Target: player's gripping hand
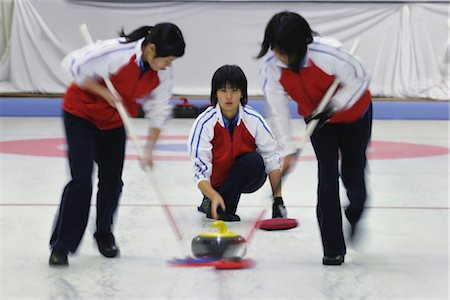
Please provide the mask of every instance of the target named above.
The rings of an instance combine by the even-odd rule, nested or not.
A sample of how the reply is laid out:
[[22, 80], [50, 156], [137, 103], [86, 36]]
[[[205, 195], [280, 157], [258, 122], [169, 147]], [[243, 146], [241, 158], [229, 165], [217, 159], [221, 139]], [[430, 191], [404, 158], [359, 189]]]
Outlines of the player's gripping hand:
[[315, 113], [315, 112], [310, 116], [306, 118], [305, 119], [306, 123], [308, 123], [313, 120], [318, 120], [318, 123], [316, 127], [316, 130], [318, 130], [328, 123], [329, 119], [333, 116], [336, 111], [336, 110], [329, 102], [320, 113]]

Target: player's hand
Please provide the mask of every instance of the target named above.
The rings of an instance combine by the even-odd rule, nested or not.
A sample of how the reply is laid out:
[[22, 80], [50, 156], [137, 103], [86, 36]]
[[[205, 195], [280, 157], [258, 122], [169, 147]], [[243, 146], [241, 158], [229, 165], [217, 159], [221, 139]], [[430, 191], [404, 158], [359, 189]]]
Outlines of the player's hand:
[[336, 111], [336, 110], [329, 102], [322, 111], [318, 113], [313, 112], [313, 114], [309, 117], [305, 118], [306, 123], [308, 123], [313, 120], [318, 120], [318, 123], [315, 129], [316, 130], [317, 130], [321, 128], [326, 124], [328, 123], [330, 118], [333, 116]]
[[221, 195], [219, 194], [216, 196], [211, 198], [211, 214], [213, 218], [213, 219], [217, 220], [218, 219], [218, 215], [217, 211], [219, 206], [221, 207], [222, 211], [225, 211], [226, 209], [225, 203]]
[[116, 108], [117, 103], [121, 103], [122, 102], [122, 98], [113, 94], [108, 91], [109, 92], [104, 95], [104, 98], [108, 103], [110, 105], [115, 108]]
[[104, 85], [101, 84], [96, 80], [92, 78], [86, 78], [81, 84], [80, 82], [80, 87], [85, 90], [93, 93], [99, 96], [105, 100], [108, 104], [115, 108], [116, 108], [116, 104], [119, 102], [123, 102], [123, 100], [120, 95], [116, 93], [114, 94]]
[[144, 169], [148, 167], [151, 168], [153, 168], [153, 151], [150, 146], [147, 145], [144, 150], [143, 156], [140, 160], [141, 167]]
[[272, 209], [272, 218], [287, 218], [287, 211], [283, 201], [282, 197], [275, 197], [273, 202]]

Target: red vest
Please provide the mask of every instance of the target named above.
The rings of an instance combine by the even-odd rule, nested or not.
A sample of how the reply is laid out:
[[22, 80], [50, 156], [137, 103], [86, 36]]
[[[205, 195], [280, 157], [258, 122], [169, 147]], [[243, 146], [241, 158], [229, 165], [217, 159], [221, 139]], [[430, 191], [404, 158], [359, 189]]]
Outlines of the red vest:
[[236, 158], [243, 154], [256, 151], [256, 145], [254, 137], [248, 131], [243, 122], [242, 122], [234, 128], [233, 135], [233, 139], [232, 139], [227, 129], [223, 127], [217, 122], [214, 128], [214, 137], [211, 142], [212, 144], [212, 162], [213, 168], [210, 180], [213, 187], [221, 186], [231, 170], [236, 160]]
[[[321, 101], [326, 92], [333, 82], [335, 77], [336, 76], [330, 76], [310, 61], [310, 66], [302, 68], [296, 73], [288, 69], [281, 69], [281, 75], [280, 82], [286, 91], [293, 100], [297, 102], [299, 114], [306, 117], [310, 116]], [[360, 119], [367, 109], [371, 100], [370, 92], [367, 90], [359, 100], [350, 108], [336, 112], [330, 120], [330, 123], [351, 123]]]
[[[108, 104], [108, 102], [101, 97], [97, 95], [82, 89], [74, 81], [65, 93], [63, 105], [63, 109], [68, 112], [79, 117], [84, 118], [94, 123], [96, 127], [102, 130], [116, 129], [124, 125], [116, 109]], [[138, 112], [138, 106], [136, 99], [141, 98], [156, 88], [159, 84], [159, 79], [156, 71], [151, 70], [146, 72], [141, 77], [141, 72], [139, 67], [135, 62], [136, 57], [134, 54], [128, 63], [120, 68], [115, 74], [110, 75], [110, 79], [123, 100], [123, 104], [131, 116], [136, 116]], [[103, 79], [99, 82], [105, 86]]]

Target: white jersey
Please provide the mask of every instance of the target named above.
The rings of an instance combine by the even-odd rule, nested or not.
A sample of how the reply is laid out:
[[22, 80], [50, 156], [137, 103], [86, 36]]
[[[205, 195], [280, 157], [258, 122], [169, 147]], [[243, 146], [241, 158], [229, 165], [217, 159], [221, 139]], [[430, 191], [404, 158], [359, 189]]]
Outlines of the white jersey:
[[[263, 158], [266, 172], [268, 175], [273, 170], [281, 168], [280, 156], [276, 151], [276, 141], [267, 123], [260, 114], [247, 105], [245, 106], [239, 105], [239, 118], [233, 133], [233, 139], [235, 141], [230, 143], [229, 133], [225, 127], [223, 118], [219, 104], [214, 107], [210, 107], [197, 117], [192, 127], [188, 141], [188, 151], [194, 166], [194, 181], [197, 183], [203, 180], [211, 181], [211, 177], [213, 168], [218, 168], [218, 178], [212, 178], [212, 183], [221, 181], [226, 174], [220, 172], [232, 167], [233, 162], [231, 157], [248, 152], [249, 145], [256, 145], [255, 151], [259, 153]], [[217, 164], [213, 166], [213, 160], [214, 156], [217, 160]], [[249, 135], [240, 133], [248, 131]], [[220, 159], [221, 156], [226, 159]]]
[[[72, 77], [78, 85], [82, 85], [83, 81], [89, 78], [97, 80], [110, 76], [119, 72], [122, 67], [130, 63], [130, 59], [135, 55], [135, 63], [139, 66], [142, 55], [142, 51], [141, 46], [144, 39], [129, 43], [123, 43], [125, 38], [118, 38], [102, 41], [97, 41], [93, 44], [88, 45], [70, 53], [63, 59], [61, 65]], [[172, 85], [173, 79], [171, 67], [165, 69], [157, 72], [159, 85], [148, 94], [142, 97], [142, 106], [145, 113], [145, 117], [150, 121], [150, 128], [154, 127], [161, 128], [167, 121], [170, 117], [172, 112], [172, 106], [168, 103], [172, 95]]]
[[[323, 73], [333, 77], [341, 83], [339, 88], [330, 100], [330, 104], [339, 111], [343, 111], [352, 107], [362, 96], [367, 91], [370, 80], [370, 77], [365, 70], [360, 62], [352, 55], [341, 48], [340, 42], [329, 38], [315, 37], [313, 43], [309, 44], [307, 53], [304, 61], [305, 65], [300, 68], [300, 70], [313, 64]], [[282, 156], [296, 152], [296, 146], [294, 140], [288, 103], [292, 99], [281, 83], [282, 72], [289, 67], [276, 58], [273, 52], [269, 51], [263, 60], [261, 71], [262, 87], [266, 100], [266, 106], [267, 120], [276, 135], [279, 145], [279, 150]], [[313, 78], [320, 78], [320, 76], [309, 76], [306, 74], [300, 73], [301, 82], [306, 90], [318, 84]], [[306, 117], [310, 115], [315, 107], [306, 113]], [[298, 103], [306, 99], [293, 99]]]

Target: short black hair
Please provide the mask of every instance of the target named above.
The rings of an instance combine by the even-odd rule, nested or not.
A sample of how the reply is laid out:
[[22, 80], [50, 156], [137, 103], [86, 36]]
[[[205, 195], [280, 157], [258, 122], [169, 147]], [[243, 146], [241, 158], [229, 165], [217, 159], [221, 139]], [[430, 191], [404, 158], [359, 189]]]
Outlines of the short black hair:
[[225, 65], [216, 70], [212, 78], [211, 89], [211, 96], [210, 100], [212, 105], [216, 105], [218, 101], [217, 96], [217, 90], [229, 86], [240, 90], [242, 95], [240, 101], [242, 105], [246, 105], [248, 101], [247, 86], [247, 81], [246, 77], [244, 73], [240, 67], [236, 65]]
[[288, 56], [291, 69], [298, 70], [300, 62], [304, 59], [307, 51], [307, 45], [313, 42], [313, 35], [317, 35], [317, 33], [311, 30], [310, 26], [304, 18], [295, 12], [284, 11], [274, 15], [268, 23], [265, 30], [264, 39], [262, 43], [260, 51], [257, 58], [260, 58], [266, 54], [269, 49], [275, 49]]

